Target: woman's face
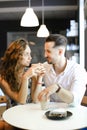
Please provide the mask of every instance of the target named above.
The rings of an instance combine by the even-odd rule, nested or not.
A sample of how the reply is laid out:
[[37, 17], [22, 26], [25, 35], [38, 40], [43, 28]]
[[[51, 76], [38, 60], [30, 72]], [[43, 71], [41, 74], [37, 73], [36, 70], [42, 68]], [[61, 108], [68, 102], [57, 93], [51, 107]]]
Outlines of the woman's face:
[[32, 58], [31, 55], [31, 51], [29, 46], [27, 44], [26, 48], [23, 53], [21, 61], [21, 65], [25, 66], [29, 66]]

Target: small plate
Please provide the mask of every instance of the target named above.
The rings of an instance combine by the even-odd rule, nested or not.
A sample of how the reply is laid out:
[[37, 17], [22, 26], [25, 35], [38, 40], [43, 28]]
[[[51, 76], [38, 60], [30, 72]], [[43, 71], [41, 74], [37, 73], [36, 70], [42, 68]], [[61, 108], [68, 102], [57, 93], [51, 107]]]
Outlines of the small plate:
[[46, 111], [48, 112], [45, 112], [46, 117], [49, 119], [54, 120], [58, 120], [65, 119], [71, 116], [73, 114], [69, 111], [67, 111], [67, 116], [65, 117], [53, 116], [51, 116], [49, 115], [50, 111]]

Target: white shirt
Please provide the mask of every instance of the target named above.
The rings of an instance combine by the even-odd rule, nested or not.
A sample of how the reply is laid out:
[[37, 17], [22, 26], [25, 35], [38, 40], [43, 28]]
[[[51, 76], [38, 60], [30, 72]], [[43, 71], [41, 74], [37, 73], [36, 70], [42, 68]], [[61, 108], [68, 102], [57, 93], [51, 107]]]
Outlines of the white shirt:
[[[48, 87], [53, 84], [55, 83], [58, 84], [64, 88], [72, 92], [74, 97], [74, 101], [73, 101], [72, 105], [77, 105], [81, 104], [82, 99], [85, 93], [87, 81], [87, 73], [85, 69], [81, 66], [75, 62], [73, 61], [67, 60], [67, 65], [64, 71], [58, 75], [57, 73], [57, 76], [54, 70], [52, 65], [48, 64], [46, 64], [44, 65], [46, 69], [46, 73], [44, 77], [44, 82], [46, 87]], [[58, 102], [62, 100], [60, 98], [59, 100], [58, 94], [54, 93], [55, 94], [52, 94], [50, 98], [52, 100], [50, 101]]]

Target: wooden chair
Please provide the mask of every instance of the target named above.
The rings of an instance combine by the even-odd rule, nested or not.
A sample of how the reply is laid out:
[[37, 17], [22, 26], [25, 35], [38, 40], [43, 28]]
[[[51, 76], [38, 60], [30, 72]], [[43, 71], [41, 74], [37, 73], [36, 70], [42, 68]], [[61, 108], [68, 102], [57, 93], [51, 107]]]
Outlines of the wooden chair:
[[7, 103], [7, 99], [6, 96], [0, 96], [0, 104], [3, 103]]
[[82, 100], [81, 105], [86, 106], [87, 106], [87, 96], [85, 95]]
[[8, 102], [6, 96], [0, 96], [0, 118], [1, 118], [3, 113], [8, 107]]

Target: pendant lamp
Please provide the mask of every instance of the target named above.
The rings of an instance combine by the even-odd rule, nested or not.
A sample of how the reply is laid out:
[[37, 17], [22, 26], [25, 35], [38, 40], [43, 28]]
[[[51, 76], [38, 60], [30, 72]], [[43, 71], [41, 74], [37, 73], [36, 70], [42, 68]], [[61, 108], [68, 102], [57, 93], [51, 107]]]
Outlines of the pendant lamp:
[[45, 24], [44, 23], [44, 0], [42, 0], [42, 24], [37, 32], [37, 37], [45, 37], [49, 36], [49, 32]]
[[34, 27], [39, 25], [39, 21], [35, 13], [34, 12], [33, 8], [30, 7], [30, 0], [29, 1], [29, 8], [27, 8], [21, 19], [21, 21], [20, 26], [27, 27]]

